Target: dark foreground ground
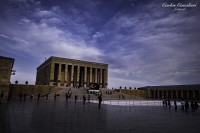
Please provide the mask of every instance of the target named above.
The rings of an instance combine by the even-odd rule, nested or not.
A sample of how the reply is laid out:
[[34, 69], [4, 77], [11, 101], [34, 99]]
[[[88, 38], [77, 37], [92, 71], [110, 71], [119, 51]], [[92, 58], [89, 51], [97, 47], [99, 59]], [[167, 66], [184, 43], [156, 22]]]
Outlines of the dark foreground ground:
[[165, 108], [161, 107], [149, 107], [145, 106], [123, 107], [118, 106], [102, 105], [102, 109], [98, 109], [97, 104], [91, 103], [87, 103], [84, 106], [80, 100], [76, 105], [75, 105], [73, 100], [67, 102], [63, 100], [59, 100], [55, 101], [51, 100], [47, 101], [42, 97], [38, 103], [35, 98], [31, 103], [28, 98], [28, 101], [20, 103], [17, 99], [13, 99], [6, 105], [0, 105], [0, 133], [200, 133], [200, 111], [194, 112], [181, 112], [179, 108], [177, 112], [175, 112], [173, 107], [169, 110]]

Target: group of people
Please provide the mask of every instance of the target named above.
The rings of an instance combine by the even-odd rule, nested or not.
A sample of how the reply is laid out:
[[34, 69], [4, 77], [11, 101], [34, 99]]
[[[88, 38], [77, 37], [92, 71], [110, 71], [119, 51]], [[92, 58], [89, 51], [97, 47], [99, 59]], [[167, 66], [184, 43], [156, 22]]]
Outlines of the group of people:
[[189, 110], [189, 106], [190, 106], [192, 112], [194, 112], [198, 110], [198, 104], [195, 100], [195, 102], [191, 101], [189, 105], [189, 103], [187, 100], [183, 101], [185, 100], [181, 100], [181, 110], [184, 111], [188, 112]]
[[[25, 103], [25, 101], [27, 96], [26, 92], [25, 94], [20, 93], [19, 96], [19, 100], [21, 104], [22, 98]], [[102, 98], [102, 94], [101, 92], [98, 96], [99, 103], [98, 107], [100, 110], [101, 106]], [[90, 102], [90, 96], [89, 94], [87, 98], [86, 97], [84, 94], [82, 100], [83, 98], [83, 105], [85, 105], [87, 99], [88, 99], [88, 102]], [[66, 95], [66, 100], [67, 102], [69, 98], [71, 98], [72, 93], [70, 89], [66, 94], [65, 97]], [[78, 99], [78, 95], [75, 95], [75, 104], [76, 104]], [[49, 94], [47, 94], [45, 95], [46, 101], [48, 101], [48, 98]], [[54, 100], [56, 100], [57, 96], [56, 92], [54, 95]], [[37, 101], [38, 100], [40, 99], [40, 93], [38, 93]], [[30, 101], [32, 101], [33, 97], [33, 95], [30, 95]]]
[[[199, 106], [197, 102], [195, 101], [196, 102], [192, 101], [191, 100], [190, 105], [188, 101], [189, 100], [181, 100], [180, 104], [181, 102], [181, 111], [185, 111], [188, 112], [189, 111], [189, 107], [191, 107], [191, 111], [194, 112], [198, 110], [198, 106]], [[163, 107], [167, 107], [166, 108], [168, 107], [170, 111], [171, 107], [171, 103], [170, 99], [167, 100], [163, 100]], [[174, 101], [174, 107], [175, 111], [177, 111], [177, 107], [178, 109], [176, 98]]]
[[69, 97], [70, 99], [72, 95], [72, 93], [71, 89], [69, 89], [65, 96], [67, 101]]
[[[101, 106], [102, 98], [102, 94], [101, 92], [98, 96], [98, 100], [99, 102], [98, 107], [100, 110]], [[82, 98], [83, 102], [83, 105], [85, 105], [87, 99], [85, 95], [84, 94]], [[76, 104], [78, 99], [78, 95], [75, 95], [75, 104]], [[88, 102], [90, 102], [90, 95], [88, 95]], [[67, 100], [67, 99], [66, 98], [66, 100]]]
[[[26, 100], [27, 95], [28, 94], [24, 93], [25, 94], [19, 93], [19, 100], [21, 104], [22, 100], [25, 102]], [[32, 102], [33, 97], [34, 97], [32, 93], [30, 96], [30, 102]], [[40, 98], [40, 93], [38, 93], [37, 100], [41, 99]]]

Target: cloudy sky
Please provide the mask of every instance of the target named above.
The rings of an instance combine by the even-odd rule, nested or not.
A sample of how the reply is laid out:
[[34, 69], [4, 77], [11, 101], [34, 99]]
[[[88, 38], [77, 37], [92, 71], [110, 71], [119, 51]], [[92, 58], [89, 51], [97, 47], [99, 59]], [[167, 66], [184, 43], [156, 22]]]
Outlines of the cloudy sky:
[[[0, 55], [15, 58], [14, 70], [16, 70], [16, 75], [12, 75], [11, 82], [14, 83], [16, 79], [20, 83], [24, 83], [27, 79], [31, 84], [35, 84], [36, 72], [36, 68], [47, 58], [54, 56], [70, 58], [105, 63], [109, 63], [109, 88], [113, 87], [118, 88], [119, 86], [136, 87], [151, 85], [191, 84], [195, 84], [200, 83], [200, 2], [196, 0], [120, 0], [0, 0]], [[196, 7], [188, 7], [184, 9], [180, 9], [180, 7], [167, 7], [163, 6], [164, 3], [177, 5], [179, 3], [196, 5]]]

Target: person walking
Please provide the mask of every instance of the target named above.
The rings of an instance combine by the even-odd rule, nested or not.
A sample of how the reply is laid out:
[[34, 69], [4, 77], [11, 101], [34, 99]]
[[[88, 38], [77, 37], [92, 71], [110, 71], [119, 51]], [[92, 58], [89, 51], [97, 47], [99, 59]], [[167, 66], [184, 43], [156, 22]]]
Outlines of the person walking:
[[167, 103], [170, 111], [171, 108], [171, 103], [169, 98]]
[[20, 104], [22, 102], [22, 98], [23, 94], [21, 92], [19, 95]]
[[175, 98], [174, 103], [175, 111], [177, 111], [177, 103]]
[[181, 100], [181, 111], [184, 111], [185, 104], [184, 100]]
[[101, 108], [102, 97], [102, 93], [100, 93], [98, 97], [99, 102], [98, 107], [100, 110]]
[[54, 100], [56, 100], [56, 98], [57, 94], [55, 92], [54, 96]]
[[76, 104], [78, 97], [78, 95], [75, 95], [75, 104]]
[[46, 101], [48, 101], [48, 94], [46, 94]]
[[85, 105], [86, 99], [85, 95], [83, 95], [83, 105]]
[[30, 98], [30, 102], [32, 102], [33, 96], [33, 94], [31, 94]]
[[68, 101], [68, 93], [66, 93], [65, 96], [66, 97], [66, 101]]
[[0, 97], [0, 104], [2, 104], [3, 103], [4, 91], [2, 91]]
[[39, 102], [40, 97], [40, 93], [38, 93], [37, 101], [38, 100]]
[[194, 105], [195, 107], [195, 111], [199, 110], [198, 109], [198, 105], [199, 106], [197, 102], [195, 101]]
[[90, 101], [90, 95], [88, 95], [88, 104]]
[[185, 108], [186, 112], [188, 112], [189, 106], [189, 104], [187, 100], [186, 100], [185, 104]]
[[24, 103], [26, 100], [26, 98], [27, 94], [25, 93], [23, 97], [24, 99]]

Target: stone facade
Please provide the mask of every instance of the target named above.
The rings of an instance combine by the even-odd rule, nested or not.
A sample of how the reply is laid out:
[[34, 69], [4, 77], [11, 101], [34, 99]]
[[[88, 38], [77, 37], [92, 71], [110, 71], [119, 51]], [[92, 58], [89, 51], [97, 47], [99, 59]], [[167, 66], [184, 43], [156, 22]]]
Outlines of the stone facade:
[[85, 61], [71, 59], [52, 56], [48, 59], [37, 68], [36, 84], [40, 84], [53, 85], [71, 87], [89, 87], [91, 83], [99, 83], [99, 84], [101, 88], [107, 88], [108, 82], [108, 64], [104, 64], [100, 63]]
[[45, 96], [44, 95], [56, 92], [59, 90], [59, 87], [55, 86], [43, 85], [29, 85], [15, 84], [11, 84], [10, 87], [10, 93], [12, 97], [19, 96], [20, 92], [23, 96], [23, 94], [27, 94], [27, 96], [29, 96], [33, 94], [33, 95], [37, 96], [39, 93], [41, 96]]
[[10, 79], [13, 66], [14, 63], [14, 59], [12, 58], [0, 56], [0, 95], [3, 91], [4, 93], [3, 99], [0, 100], [6, 102], [9, 97], [10, 93], [9, 84], [10, 86]]
[[181, 99], [196, 100], [200, 100], [200, 85], [198, 84], [194, 85], [179, 85], [163, 86], [150, 86], [138, 88], [139, 90], [143, 90], [147, 91], [148, 98], [155, 99]]

